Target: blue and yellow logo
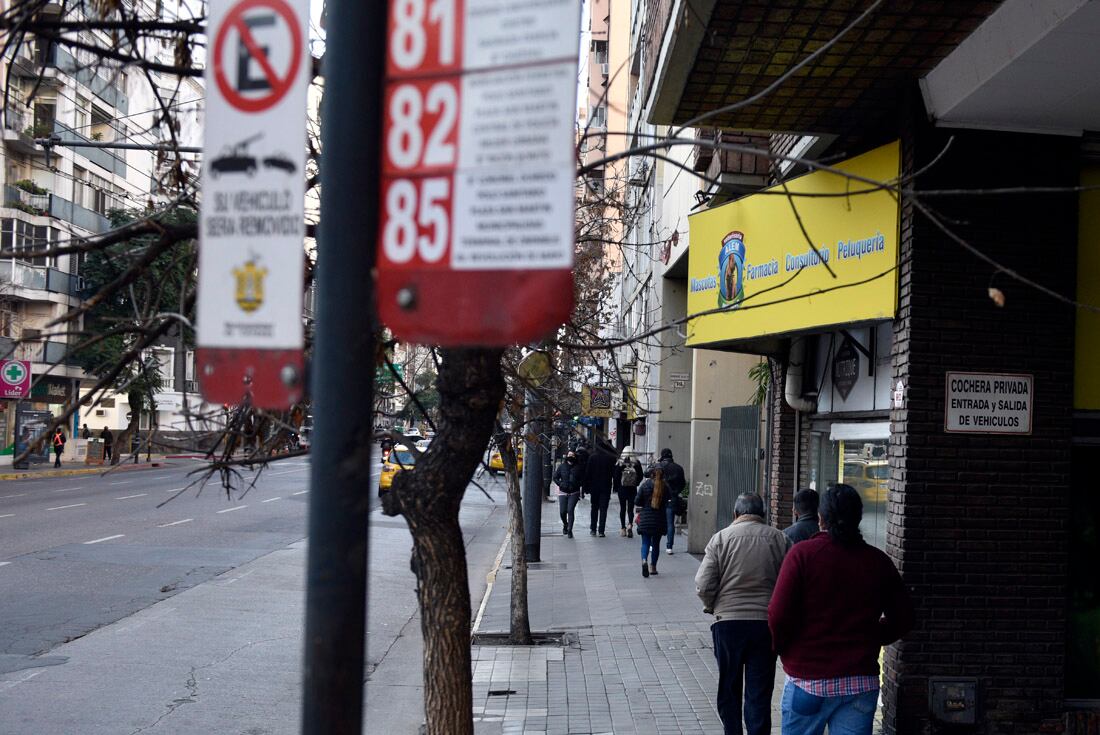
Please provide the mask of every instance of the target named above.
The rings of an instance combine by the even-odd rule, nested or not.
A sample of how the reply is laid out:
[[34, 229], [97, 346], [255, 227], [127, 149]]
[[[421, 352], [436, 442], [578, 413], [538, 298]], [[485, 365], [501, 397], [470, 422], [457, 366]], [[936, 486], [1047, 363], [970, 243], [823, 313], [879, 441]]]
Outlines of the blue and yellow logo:
[[722, 243], [718, 256], [718, 306], [735, 308], [744, 300], [744, 273], [746, 250], [743, 233], [739, 231], [731, 231], [723, 238]]

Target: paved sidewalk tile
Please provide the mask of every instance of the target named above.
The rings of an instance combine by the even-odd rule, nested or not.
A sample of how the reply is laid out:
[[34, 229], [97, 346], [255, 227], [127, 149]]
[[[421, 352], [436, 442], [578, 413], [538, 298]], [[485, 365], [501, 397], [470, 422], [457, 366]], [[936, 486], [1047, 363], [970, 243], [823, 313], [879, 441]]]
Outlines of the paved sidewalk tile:
[[[709, 627], [713, 619], [703, 613], [693, 585], [698, 559], [681, 551], [686, 545], [681, 535], [678, 554], [661, 556], [657, 576], [644, 579], [641, 574], [640, 539], [619, 538], [617, 528], [605, 538], [588, 536], [588, 501], [579, 504], [574, 539], [563, 538], [554, 505], [543, 505], [542, 561], [529, 571], [529, 608], [533, 630], [570, 632], [576, 635], [568, 646], [474, 646], [473, 653], [475, 732], [485, 735], [517, 733], [556, 735], [588, 735], [611, 733], [628, 735], [705, 734], [722, 732], [714, 701], [718, 680]], [[502, 632], [508, 630], [510, 569], [498, 573], [478, 632]], [[778, 670], [773, 703], [773, 732], [779, 732], [779, 701], [783, 674]]]

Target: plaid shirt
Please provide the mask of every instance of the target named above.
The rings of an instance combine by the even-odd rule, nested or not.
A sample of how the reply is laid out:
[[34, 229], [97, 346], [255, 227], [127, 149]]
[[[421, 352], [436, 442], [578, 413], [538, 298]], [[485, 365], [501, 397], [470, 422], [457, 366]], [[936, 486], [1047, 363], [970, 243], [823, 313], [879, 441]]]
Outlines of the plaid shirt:
[[787, 676], [793, 684], [809, 694], [821, 697], [836, 697], [860, 694], [879, 689], [880, 685], [880, 679], [878, 675], [852, 675], [825, 679], [803, 679]]

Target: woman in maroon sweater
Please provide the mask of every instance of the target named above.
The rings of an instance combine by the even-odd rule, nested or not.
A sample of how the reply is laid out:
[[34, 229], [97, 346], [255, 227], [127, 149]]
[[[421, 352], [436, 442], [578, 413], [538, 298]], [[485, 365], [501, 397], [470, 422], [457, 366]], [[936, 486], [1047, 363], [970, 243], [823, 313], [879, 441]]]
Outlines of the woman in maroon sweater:
[[879, 647], [895, 642], [913, 626], [913, 608], [907, 590], [892, 562], [883, 552], [865, 543], [859, 532], [863, 504], [856, 489], [841, 483], [825, 491], [819, 511], [821, 532], [792, 548], [785, 558], [769, 605], [768, 616], [773, 643], [788, 677], [782, 697], [782, 735], [821, 734], [827, 724], [831, 735], [871, 733], [879, 686]]

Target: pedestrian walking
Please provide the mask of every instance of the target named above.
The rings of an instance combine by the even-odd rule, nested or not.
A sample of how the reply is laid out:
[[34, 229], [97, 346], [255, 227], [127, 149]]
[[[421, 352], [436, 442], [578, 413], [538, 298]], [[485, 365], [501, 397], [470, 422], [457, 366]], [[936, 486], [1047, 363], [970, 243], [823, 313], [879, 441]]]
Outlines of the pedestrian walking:
[[596, 441], [594, 449], [585, 466], [584, 483], [583, 491], [589, 495], [591, 504], [590, 525], [590, 535], [604, 537], [608, 509], [613, 486], [613, 477], [617, 460], [616, 451], [610, 443], [601, 438]]
[[637, 513], [636, 520], [641, 541], [642, 576], [646, 578], [657, 573], [657, 563], [659, 559], [661, 537], [666, 529], [665, 509], [670, 499], [668, 485], [663, 476], [663, 472], [658, 465], [648, 470], [646, 478], [639, 487], [636, 500]]
[[104, 442], [104, 461], [111, 461], [113, 454], [113, 435], [109, 428], [106, 425], [101, 432], [100, 437]]
[[613, 478], [613, 486], [619, 501], [620, 536], [629, 538], [633, 538], [633, 525], [635, 501], [639, 484], [643, 477], [643, 471], [640, 461], [628, 450], [624, 450], [623, 454], [617, 464]]
[[54, 467], [61, 467], [61, 457], [65, 447], [66, 439], [61, 427], [57, 427], [53, 435], [51, 443], [55, 454], [55, 460]]
[[871, 735], [879, 694], [879, 649], [901, 638], [913, 625], [913, 606], [905, 585], [890, 559], [883, 552], [865, 542], [859, 532], [863, 503], [857, 490], [842, 483], [826, 490], [821, 499], [819, 522], [822, 531], [793, 547], [784, 561], [768, 611], [768, 619], [774, 645], [787, 675], [782, 701], [782, 735], [820, 735], [826, 729], [833, 735]]
[[573, 528], [575, 517], [575, 508], [581, 494], [582, 486], [582, 476], [575, 451], [568, 451], [564, 460], [559, 464], [554, 473], [553, 478], [559, 489], [558, 502], [560, 515], [563, 525], [563, 535], [573, 539]]
[[666, 516], [666, 553], [671, 555], [673, 551], [674, 540], [676, 533], [676, 517], [678, 510], [678, 502], [674, 498], [679, 497], [686, 486], [686, 476], [682, 466], [674, 461], [672, 451], [666, 448], [661, 450], [658, 463], [662, 471], [663, 476], [669, 488], [670, 501], [666, 506], [665, 512]]
[[735, 502], [733, 522], [713, 535], [706, 547], [704, 556], [695, 578], [697, 593], [704, 605], [704, 611], [716, 617], [711, 629], [715, 656], [719, 671], [717, 707], [726, 735], [765, 735], [771, 732], [771, 702], [774, 685], [776, 659], [768, 626], [768, 607], [785, 556], [792, 543], [782, 531], [765, 524], [763, 498], [754, 494], [743, 494]]
[[793, 544], [807, 540], [820, 531], [818, 520], [819, 495], [815, 489], [804, 489], [795, 494], [793, 502], [794, 514], [796, 519], [794, 523], [783, 531]]

